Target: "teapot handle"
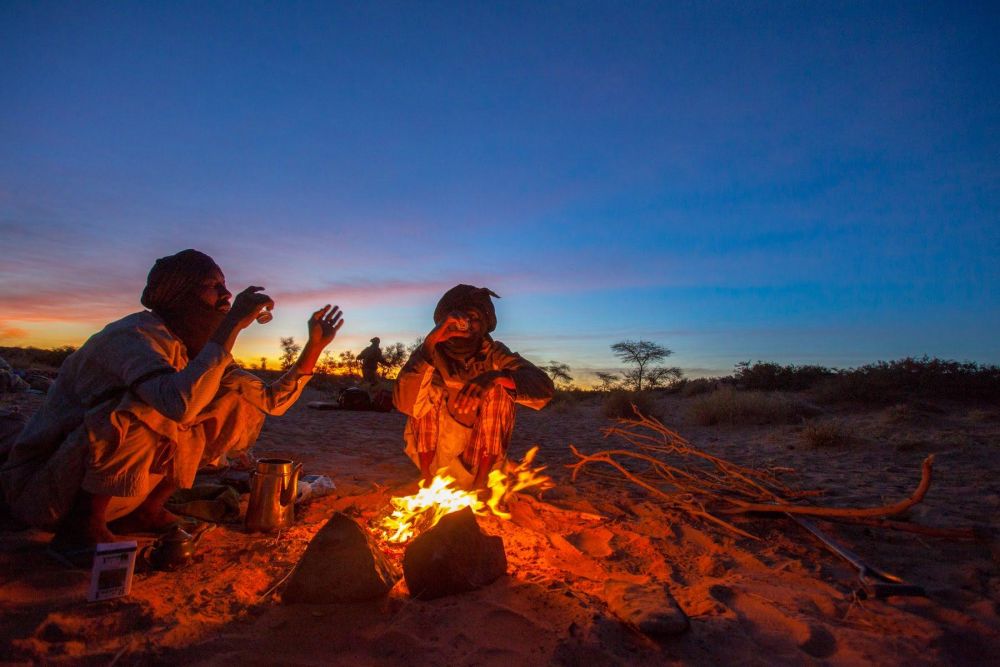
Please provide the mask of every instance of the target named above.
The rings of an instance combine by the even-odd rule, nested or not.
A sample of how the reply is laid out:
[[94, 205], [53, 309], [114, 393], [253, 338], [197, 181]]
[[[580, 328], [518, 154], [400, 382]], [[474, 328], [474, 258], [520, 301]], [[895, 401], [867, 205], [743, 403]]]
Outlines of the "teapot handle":
[[302, 468], [302, 463], [300, 462], [294, 466], [287, 485], [282, 491], [280, 501], [282, 505], [287, 505], [290, 503], [294, 502], [297, 492], [298, 481]]

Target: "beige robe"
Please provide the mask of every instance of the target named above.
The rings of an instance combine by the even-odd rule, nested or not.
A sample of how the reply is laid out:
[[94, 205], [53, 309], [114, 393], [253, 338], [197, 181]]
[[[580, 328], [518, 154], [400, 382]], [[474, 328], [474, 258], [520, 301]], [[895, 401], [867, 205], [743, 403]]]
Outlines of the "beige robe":
[[155, 314], [144, 310], [111, 323], [65, 360], [45, 402], [20, 433], [0, 474], [0, 484], [12, 513], [18, 520], [37, 527], [52, 527], [67, 513], [78, 490], [114, 497], [107, 516], [109, 521], [134, 509], [165, 476], [183, 489], [191, 486], [199, 465], [250, 447], [259, 433], [265, 414], [280, 415], [296, 401], [310, 377], [294, 367], [270, 385], [234, 365], [231, 355], [216, 343], [210, 343], [191, 361], [184, 346]]

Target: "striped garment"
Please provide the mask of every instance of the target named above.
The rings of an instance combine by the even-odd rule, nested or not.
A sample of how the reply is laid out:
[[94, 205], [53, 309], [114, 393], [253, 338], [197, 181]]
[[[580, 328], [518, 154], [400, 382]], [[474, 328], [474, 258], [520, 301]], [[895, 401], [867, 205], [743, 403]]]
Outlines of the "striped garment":
[[[462, 456], [463, 462], [470, 467], [476, 466], [483, 455], [498, 457], [504, 456], [512, 434], [515, 412], [515, 402], [504, 388], [495, 385], [484, 396], [477, 415], [468, 444]], [[441, 410], [447, 410], [444, 399], [437, 403], [423, 415], [415, 420], [416, 448], [421, 453], [433, 452], [437, 449], [439, 420], [441, 416]]]

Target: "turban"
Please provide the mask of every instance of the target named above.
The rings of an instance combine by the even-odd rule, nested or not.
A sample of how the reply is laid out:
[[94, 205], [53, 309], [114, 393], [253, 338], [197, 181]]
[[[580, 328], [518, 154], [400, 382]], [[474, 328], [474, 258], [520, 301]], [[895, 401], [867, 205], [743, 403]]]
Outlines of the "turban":
[[492, 331], [496, 328], [497, 320], [495, 309], [490, 297], [501, 298], [497, 294], [485, 287], [479, 288], [470, 285], [460, 284], [450, 289], [441, 297], [434, 311], [434, 318], [435, 324], [440, 324], [453, 311], [463, 311], [473, 308], [482, 314], [487, 333]]
[[167, 310], [195, 287], [213, 270], [221, 271], [211, 257], [197, 250], [187, 249], [173, 255], [158, 259], [148, 274], [147, 283], [141, 297], [141, 304], [151, 310]]

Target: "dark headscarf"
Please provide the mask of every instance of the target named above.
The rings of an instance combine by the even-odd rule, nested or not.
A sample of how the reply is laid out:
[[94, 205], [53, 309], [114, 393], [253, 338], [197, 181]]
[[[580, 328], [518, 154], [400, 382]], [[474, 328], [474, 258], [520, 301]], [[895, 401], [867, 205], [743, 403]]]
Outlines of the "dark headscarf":
[[450, 289], [441, 297], [434, 311], [434, 318], [435, 324], [440, 324], [453, 311], [477, 310], [482, 316], [485, 324], [487, 333], [491, 332], [496, 328], [497, 320], [495, 309], [490, 297], [501, 298], [497, 294], [485, 287], [476, 287], [464, 284], [460, 284]]
[[221, 270], [211, 257], [195, 249], [187, 249], [170, 256], [158, 259], [148, 274], [147, 283], [141, 297], [141, 304], [151, 310], [163, 312], [169, 310], [183, 296], [195, 287], [213, 270]]

